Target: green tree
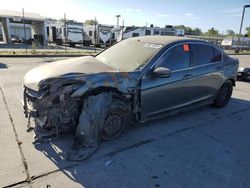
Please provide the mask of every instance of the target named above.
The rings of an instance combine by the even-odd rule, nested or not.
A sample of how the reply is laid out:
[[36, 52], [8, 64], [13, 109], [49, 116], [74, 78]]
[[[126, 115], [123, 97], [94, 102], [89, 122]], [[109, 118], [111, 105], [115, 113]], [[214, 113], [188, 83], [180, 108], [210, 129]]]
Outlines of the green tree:
[[192, 28], [190, 27], [185, 27], [185, 34], [190, 35], [195, 35], [195, 34]]
[[193, 29], [190, 27], [183, 25], [177, 25], [173, 27], [177, 29], [185, 30], [185, 34], [190, 35], [194, 34], [193, 33]]
[[87, 25], [97, 25], [98, 23], [98, 21], [93, 19], [89, 19], [91, 20], [86, 20], [85, 23]]
[[247, 37], [250, 37], [250, 27], [249, 25], [246, 29], [247, 33], [245, 33], [249, 36]]
[[226, 32], [226, 35], [229, 36], [234, 36], [235, 34], [236, 33], [232, 30], [228, 29]]
[[173, 28], [173, 26], [171, 25], [165, 25], [165, 28]]
[[185, 30], [186, 26], [182, 25], [177, 25], [173, 27], [177, 29], [181, 29]]
[[218, 36], [219, 35], [219, 31], [215, 29], [212, 27], [212, 28], [208, 30], [205, 34], [205, 35], [210, 36]]
[[60, 18], [59, 20], [60, 22], [69, 21], [68, 19], [65, 20], [64, 18]]
[[202, 32], [200, 28], [194, 28], [194, 29], [190, 27], [183, 25], [175, 25], [174, 27], [175, 29], [179, 29], [184, 30], [186, 35], [202, 35]]
[[203, 34], [200, 28], [194, 28], [193, 31], [196, 36], [199, 36]]

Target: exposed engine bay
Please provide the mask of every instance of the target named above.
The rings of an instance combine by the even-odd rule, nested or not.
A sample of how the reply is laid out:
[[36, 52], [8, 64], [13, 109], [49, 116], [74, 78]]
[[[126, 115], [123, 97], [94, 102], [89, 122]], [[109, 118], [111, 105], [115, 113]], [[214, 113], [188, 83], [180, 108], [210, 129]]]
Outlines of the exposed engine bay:
[[70, 132], [75, 130], [78, 123], [78, 119], [80, 111], [82, 105], [80, 100], [77, 100], [70, 97], [71, 91], [72, 93], [72, 88], [68, 87], [67, 89], [63, 88], [64, 91], [58, 91], [49, 95], [45, 95], [44, 97], [40, 97], [36, 95], [31, 95], [36, 91], [32, 91], [29, 89], [25, 88], [24, 95], [25, 100], [27, 104], [27, 108], [30, 108], [25, 110], [30, 122], [30, 118], [34, 118], [35, 124], [36, 126], [34, 127], [35, 137], [34, 136], [35, 141], [43, 142], [50, 141], [51, 137], [59, 136], [61, 132]]

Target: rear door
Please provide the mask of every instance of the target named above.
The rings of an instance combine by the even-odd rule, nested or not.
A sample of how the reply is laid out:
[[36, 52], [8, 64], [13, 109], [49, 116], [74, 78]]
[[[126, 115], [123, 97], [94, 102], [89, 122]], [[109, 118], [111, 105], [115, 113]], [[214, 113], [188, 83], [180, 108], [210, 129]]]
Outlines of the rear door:
[[193, 102], [209, 99], [210, 99], [215, 96], [223, 81], [223, 68], [222, 55], [221, 51], [208, 44], [196, 43], [198, 44], [194, 43], [190, 45], [191, 49], [191, 65], [193, 69], [193, 83], [192, 81], [193, 89], [192, 94], [193, 98]]

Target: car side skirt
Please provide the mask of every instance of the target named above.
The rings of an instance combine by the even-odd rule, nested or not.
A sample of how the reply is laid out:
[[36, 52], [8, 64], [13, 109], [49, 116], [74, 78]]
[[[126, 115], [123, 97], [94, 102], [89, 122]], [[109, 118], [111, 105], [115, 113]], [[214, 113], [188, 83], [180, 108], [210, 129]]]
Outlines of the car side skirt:
[[215, 96], [208, 96], [210, 97], [202, 98], [204, 99], [198, 101], [194, 101], [190, 103], [179, 106], [169, 109], [152, 114], [151, 114], [143, 119], [140, 120], [140, 122], [145, 122], [147, 121], [161, 118], [173, 115], [183, 112], [189, 111], [189, 110], [204, 106], [212, 104], [215, 98]]

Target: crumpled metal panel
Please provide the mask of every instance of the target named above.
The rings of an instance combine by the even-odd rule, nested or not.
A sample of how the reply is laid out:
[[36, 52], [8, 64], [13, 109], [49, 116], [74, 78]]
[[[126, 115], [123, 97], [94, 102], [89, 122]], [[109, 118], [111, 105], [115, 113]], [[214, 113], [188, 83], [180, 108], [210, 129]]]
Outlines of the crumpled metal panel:
[[[35, 111], [36, 116], [32, 115], [35, 121], [34, 134], [35, 132], [35, 139], [34, 143], [39, 142], [46, 142], [59, 137], [61, 132], [75, 132], [74, 143], [68, 154], [68, 159], [73, 160], [83, 160], [91, 156], [97, 149], [100, 138], [100, 133], [104, 120], [106, 111], [114, 95], [118, 95], [134, 102], [139, 85], [138, 81], [140, 76], [139, 72], [127, 73], [107, 72], [109, 73], [99, 73], [90, 75], [80, 74], [68, 74], [60, 77], [43, 80], [39, 83], [39, 91], [34, 91], [30, 89], [26, 89], [25, 97], [24, 101]], [[29, 110], [29, 118], [31, 115], [32, 110]]]

